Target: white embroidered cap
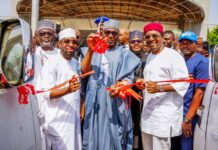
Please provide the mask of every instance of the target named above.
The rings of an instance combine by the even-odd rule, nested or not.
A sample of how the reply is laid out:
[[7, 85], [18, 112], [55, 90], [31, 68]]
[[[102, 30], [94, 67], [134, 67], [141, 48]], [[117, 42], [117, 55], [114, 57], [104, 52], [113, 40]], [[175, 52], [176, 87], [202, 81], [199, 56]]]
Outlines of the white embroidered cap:
[[51, 21], [47, 19], [42, 19], [44, 20], [40, 20], [38, 23], [36, 31], [37, 29], [37, 32], [42, 29], [49, 29], [54, 30], [54, 23]]
[[76, 38], [76, 33], [74, 29], [70, 28], [65, 28], [67, 29], [63, 29], [59, 34], [59, 40], [62, 40], [64, 38], [72, 38], [70, 37]]

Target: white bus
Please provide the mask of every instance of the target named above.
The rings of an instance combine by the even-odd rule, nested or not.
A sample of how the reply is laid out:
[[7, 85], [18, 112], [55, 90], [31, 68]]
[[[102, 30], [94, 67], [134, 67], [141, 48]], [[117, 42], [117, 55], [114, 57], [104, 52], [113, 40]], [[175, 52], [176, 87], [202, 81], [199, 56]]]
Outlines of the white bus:
[[211, 56], [212, 77], [206, 88], [205, 94], [203, 100], [201, 107], [200, 106], [197, 112], [199, 119], [195, 129], [194, 142], [194, 149], [197, 150], [218, 150], [218, 46], [215, 46], [215, 47]]
[[[34, 74], [30, 71], [34, 69], [34, 54], [31, 48], [31, 36], [30, 28], [28, 23], [21, 19], [11, 19], [7, 20], [1, 20], [0, 23], [0, 150], [41, 150], [41, 142], [39, 126], [39, 122], [37, 112], [38, 109], [35, 97], [32, 95], [28, 95], [28, 104], [19, 104], [18, 99], [19, 95], [17, 87], [29, 82], [34, 78]], [[24, 99], [20, 99], [21, 101]]]

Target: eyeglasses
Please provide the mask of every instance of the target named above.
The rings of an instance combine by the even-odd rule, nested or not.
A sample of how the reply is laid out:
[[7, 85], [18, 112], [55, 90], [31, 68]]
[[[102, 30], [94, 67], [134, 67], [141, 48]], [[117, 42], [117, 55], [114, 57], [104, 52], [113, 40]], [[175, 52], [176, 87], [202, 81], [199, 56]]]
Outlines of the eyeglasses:
[[159, 34], [152, 34], [150, 35], [146, 35], [144, 36], [145, 40], [149, 40], [152, 36], [153, 39], [157, 39], [157, 38], [162, 35]]
[[72, 40], [64, 39], [66, 40], [62, 40], [64, 44], [70, 44], [71, 43], [77, 45], [78, 43], [78, 41], [76, 40]]
[[43, 37], [47, 35], [50, 37], [54, 35], [52, 32], [40, 32], [39, 35], [41, 37]]
[[142, 43], [142, 41], [140, 40], [131, 40], [130, 42], [131, 44]]
[[110, 36], [108, 35], [112, 34], [112, 36], [117, 36], [119, 33], [115, 31], [113, 31], [105, 30], [104, 32], [105, 36]]

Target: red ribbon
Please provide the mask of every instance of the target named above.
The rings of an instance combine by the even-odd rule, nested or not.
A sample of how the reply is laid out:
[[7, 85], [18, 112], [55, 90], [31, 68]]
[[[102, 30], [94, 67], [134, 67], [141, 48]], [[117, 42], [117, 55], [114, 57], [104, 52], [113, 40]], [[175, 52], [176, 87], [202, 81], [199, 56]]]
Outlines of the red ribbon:
[[[125, 82], [121, 82], [119, 80], [116, 84], [117, 87], [116, 90], [120, 90], [118, 94], [118, 98], [119, 97], [122, 99], [127, 99], [127, 98], [132, 96], [133, 97], [137, 100], [140, 101], [144, 98], [140, 97], [142, 96], [140, 95], [131, 89], [131, 87], [137, 84], [138, 83], [130, 84], [125, 84]], [[113, 90], [114, 89], [108, 88], [105, 89], [109, 91]]]
[[35, 95], [36, 93], [36, 92], [33, 85], [29, 84], [28, 84], [21, 86], [17, 88], [19, 94], [18, 97], [18, 103], [21, 104], [28, 104], [28, 98], [29, 94], [31, 94]]
[[[34, 86], [30, 84], [26, 84], [17, 88], [19, 93], [18, 100], [19, 104], [28, 104], [28, 98], [29, 94], [35, 95], [36, 94], [41, 93], [55, 89], [62, 87], [71, 80], [68, 80], [48, 90], [42, 91], [36, 91]], [[125, 84], [121, 82], [118, 82], [117, 85], [117, 90], [121, 90], [120, 91], [118, 96], [123, 99], [127, 99], [126, 98], [131, 96], [135, 98], [136, 100], [141, 101], [142, 99], [141, 95], [140, 95], [131, 89], [131, 87], [136, 85], [138, 83], [129, 84]], [[155, 81], [156, 82], [160, 82], [158, 83], [165, 82], [180, 82], [197, 83], [207, 83], [211, 80], [205, 79], [201, 79], [197, 80], [191, 79], [181, 79], [179, 80], [173, 80]], [[88, 72], [77, 77], [75, 78], [81, 78], [95, 73], [93, 70], [89, 72]], [[1, 76], [1, 79], [2, 83], [7, 83], [4, 76]], [[214, 94], [218, 94], [218, 87], [216, 87], [214, 91]], [[111, 91], [109, 90], [113, 90], [109, 88], [106, 88], [106, 90]]]
[[7, 84], [7, 82], [5, 77], [2, 73], [1, 76], [1, 80], [2, 84]]
[[211, 80], [207, 79], [181, 79], [177, 80], [171, 80], [157, 81], [153, 81], [156, 82], [160, 83], [163, 82], [182, 82], [195, 83], [207, 83]]
[[[136, 85], [137, 84], [139, 83], [127, 84], [120, 84], [120, 82], [117, 82], [117, 86], [116, 90], [120, 90], [119, 94], [117, 95], [121, 98], [124, 99], [128, 96], [133, 96], [135, 99], [140, 101], [143, 98], [137, 93], [135, 94], [133, 90], [129, 88], [131, 88], [131, 87]], [[177, 80], [171, 80], [157, 81], [153, 81], [157, 83], [170, 82], [174, 83], [179, 82], [197, 83], [207, 83], [211, 80], [207, 79], [197, 79], [199, 80], [193, 79], [181, 79]], [[214, 94], [218, 94], [218, 87], [214, 90]], [[109, 91], [113, 89], [110, 88], [107, 88], [105, 89]]]
[[[40, 90], [36, 91], [34, 86], [30, 84], [26, 84], [17, 88], [19, 94], [18, 97], [18, 103], [21, 104], [28, 104], [28, 98], [29, 94], [35, 95], [41, 93], [56, 89], [57, 89], [62, 87], [70, 81], [71, 80], [68, 80], [48, 90], [44, 90], [38, 91]], [[92, 71], [85, 73], [77, 77], [73, 77], [76, 78], [82, 78], [95, 73], [95, 72], [93, 69]]]
[[1, 78], [2, 84], [6, 84], [7, 82], [4, 75], [2, 74], [1, 73]]
[[217, 86], [214, 91], [214, 94], [218, 94], [218, 86]]
[[[96, 44], [94, 48], [94, 52], [99, 53], [97, 54], [101, 54], [105, 53], [105, 52], [108, 48], [108, 44], [102, 39], [98, 39]], [[100, 33], [96, 33], [99, 35], [100, 35]]]
[[120, 93], [119, 91], [118, 95], [121, 99], [125, 99], [128, 97], [126, 96], [131, 96], [131, 93], [127, 91], [128, 86], [125, 86], [127, 85], [123, 82], [119, 82], [119, 80], [116, 84], [116, 85], [119, 89], [120, 86]]

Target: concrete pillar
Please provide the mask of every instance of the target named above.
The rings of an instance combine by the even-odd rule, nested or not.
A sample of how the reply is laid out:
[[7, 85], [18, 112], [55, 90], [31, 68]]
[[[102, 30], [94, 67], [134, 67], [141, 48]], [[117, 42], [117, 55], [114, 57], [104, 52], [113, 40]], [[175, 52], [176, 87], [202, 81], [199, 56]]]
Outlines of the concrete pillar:
[[31, 21], [31, 28], [33, 32], [33, 36], [36, 29], [39, 18], [39, 0], [32, 0], [32, 6]]
[[200, 36], [203, 37], [204, 40], [207, 40], [208, 24], [209, 13], [210, 5], [210, 0], [202, 0], [202, 5], [205, 15], [205, 17], [201, 25], [202, 25], [201, 28]]
[[203, 37], [203, 40], [207, 40], [208, 23], [208, 19], [210, 4], [210, 0], [193, 0], [195, 3], [201, 7], [202, 7], [203, 11], [204, 11], [205, 17], [203, 21], [203, 22], [196, 23], [192, 24], [192, 25], [191, 29], [195, 32], [201, 37]]

